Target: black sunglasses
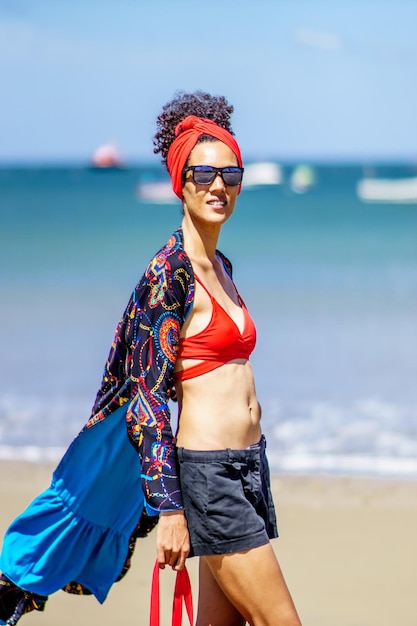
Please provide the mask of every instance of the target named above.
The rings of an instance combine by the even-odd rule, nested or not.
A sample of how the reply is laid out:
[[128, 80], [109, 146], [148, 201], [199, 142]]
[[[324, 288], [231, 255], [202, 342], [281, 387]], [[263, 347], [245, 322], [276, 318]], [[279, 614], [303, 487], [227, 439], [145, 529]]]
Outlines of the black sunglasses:
[[185, 173], [192, 170], [192, 179], [196, 185], [210, 185], [214, 181], [219, 173], [225, 185], [232, 186], [238, 186], [242, 181], [244, 169], [243, 167], [233, 166], [218, 168], [211, 166], [199, 165], [184, 167], [183, 174], [183, 182], [185, 182]]

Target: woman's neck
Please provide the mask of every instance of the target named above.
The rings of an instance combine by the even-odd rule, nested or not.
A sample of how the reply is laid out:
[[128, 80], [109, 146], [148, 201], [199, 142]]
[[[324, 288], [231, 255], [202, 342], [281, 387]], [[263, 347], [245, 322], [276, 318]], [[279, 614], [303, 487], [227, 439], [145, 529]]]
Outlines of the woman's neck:
[[203, 228], [199, 227], [197, 228], [195, 224], [184, 215], [182, 223], [182, 227], [184, 239], [184, 248], [191, 260], [203, 265], [209, 261], [212, 265], [216, 259], [216, 254], [217, 244], [220, 233], [220, 225], [208, 225]]

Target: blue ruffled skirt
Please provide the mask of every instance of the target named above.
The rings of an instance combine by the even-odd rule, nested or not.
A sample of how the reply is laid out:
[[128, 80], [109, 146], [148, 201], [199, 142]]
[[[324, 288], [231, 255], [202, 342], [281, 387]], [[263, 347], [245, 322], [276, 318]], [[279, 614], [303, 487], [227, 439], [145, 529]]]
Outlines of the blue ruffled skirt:
[[5, 535], [0, 562], [0, 569], [14, 584], [23, 589], [46, 597], [74, 580], [89, 589], [101, 603], [105, 600], [110, 588], [120, 574], [127, 556], [130, 536], [135, 529], [144, 507], [144, 498], [141, 486], [141, 467], [138, 453], [129, 441], [125, 424], [125, 407], [119, 409], [89, 429], [84, 429], [72, 443], [54, 472], [50, 487], [36, 498], [22, 514], [14, 520]]

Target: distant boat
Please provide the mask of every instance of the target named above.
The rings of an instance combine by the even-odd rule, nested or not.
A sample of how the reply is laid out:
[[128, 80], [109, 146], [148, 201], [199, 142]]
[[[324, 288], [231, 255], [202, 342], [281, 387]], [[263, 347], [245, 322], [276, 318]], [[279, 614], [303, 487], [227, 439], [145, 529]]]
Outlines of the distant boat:
[[118, 149], [116, 145], [112, 144], [105, 144], [98, 147], [94, 152], [92, 156], [92, 163], [93, 167], [98, 168], [122, 168], [123, 166], [121, 157]]
[[315, 185], [316, 181], [316, 175], [314, 170], [311, 166], [307, 165], [297, 165], [291, 175], [290, 182], [290, 186], [293, 191], [300, 194], [305, 193], [311, 189]]
[[177, 203], [177, 198], [173, 191], [171, 181], [147, 181], [145, 182], [141, 182], [137, 185], [136, 194], [139, 200], [150, 203], [162, 204], [171, 203]]
[[417, 203], [417, 177], [394, 179], [372, 178], [364, 178], [359, 181], [357, 185], [357, 193], [360, 199], [367, 202], [402, 203]]
[[282, 183], [282, 169], [278, 164], [271, 162], [256, 162], [245, 166], [245, 168], [242, 185], [243, 188], [249, 188], [267, 185], [278, 185]]

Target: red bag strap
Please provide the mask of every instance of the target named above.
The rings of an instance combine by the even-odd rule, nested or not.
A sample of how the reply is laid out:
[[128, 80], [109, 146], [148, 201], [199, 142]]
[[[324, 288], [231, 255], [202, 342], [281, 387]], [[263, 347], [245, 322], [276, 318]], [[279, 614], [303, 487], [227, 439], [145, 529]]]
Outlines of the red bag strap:
[[158, 562], [156, 561], [154, 566], [152, 578], [151, 592], [150, 605], [150, 626], [160, 626], [160, 598], [159, 575], [159, 571]]
[[[186, 568], [177, 572], [175, 584], [172, 612], [172, 626], [181, 626], [182, 622], [182, 600], [184, 599], [185, 606], [189, 621], [190, 626], [193, 626], [193, 611], [192, 592], [191, 585], [187, 569]], [[150, 608], [150, 626], [160, 626], [160, 598], [159, 569], [158, 561], [156, 561], [153, 569], [151, 593]]]
[[187, 569], [184, 566], [184, 569], [177, 572], [175, 587], [174, 592], [173, 605], [172, 626], [181, 626], [182, 622], [182, 600], [184, 600], [190, 626], [193, 626], [193, 611], [192, 592], [191, 585]]

